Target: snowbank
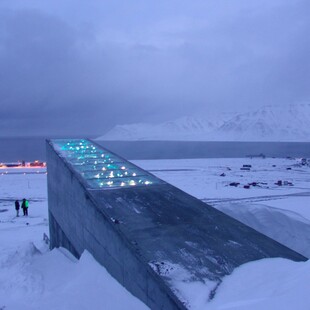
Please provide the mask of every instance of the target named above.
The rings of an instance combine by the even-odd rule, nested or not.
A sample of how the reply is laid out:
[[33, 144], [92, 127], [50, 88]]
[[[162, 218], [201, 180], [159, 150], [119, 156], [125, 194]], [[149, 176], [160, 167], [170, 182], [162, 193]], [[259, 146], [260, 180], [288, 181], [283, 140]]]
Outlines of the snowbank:
[[[264, 309], [269, 310], [282, 310], [286, 309], [303, 310], [308, 310], [310, 306], [309, 284], [310, 280], [310, 261], [298, 263], [279, 258], [275, 259], [266, 259], [245, 264], [234, 270], [233, 274], [224, 278], [223, 283], [219, 286], [215, 299], [204, 309], [213, 310], [260, 310]], [[199, 309], [203, 309], [204, 305], [203, 306]]]

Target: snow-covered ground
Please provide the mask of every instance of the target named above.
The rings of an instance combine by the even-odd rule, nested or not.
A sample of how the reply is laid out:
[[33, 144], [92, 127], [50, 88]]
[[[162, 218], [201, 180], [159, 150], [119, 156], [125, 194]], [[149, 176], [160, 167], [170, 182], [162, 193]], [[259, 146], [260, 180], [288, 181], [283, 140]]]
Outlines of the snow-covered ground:
[[[148, 309], [143, 303], [132, 295], [113, 278], [109, 274], [102, 266], [97, 263], [89, 253], [84, 252], [79, 262], [66, 249], [56, 249], [49, 251], [47, 246], [43, 241], [43, 234], [48, 234], [47, 190], [46, 175], [42, 169], [18, 169], [0, 169], [0, 309], [4, 310], [64, 309], [86, 310], [93, 309]], [[29, 217], [16, 217], [14, 203], [16, 199], [25, 198], [29, 199]]]
[[[43, 169], [0, 169], [0, 309], [148, 309], [145, 305], [129, 293], [108, 274], [106, 270], [95, 261], [89, 253], [85, 252], [79, 261], [64, 249], [56, 249], [49, 251], [43, 240], [43, 233], [48, 234], [46, 177]], [[297, 160], [291, 159], [256, 158], [252, 159], [202, 159], [135, 161], [135, 163], [189, 193], [282, 242], [309, 257], [310, 231], [310, 167], [299, 165]], [[251, 262], [241, 266], [223, 280], [214, 299], [210, 302], [203, 283], [192, 286], [186, 282], [180, 289], [187, 298], [192, 309], [310, 309], [310, 296], [308, 292], [308, 284], [310, 280], [310, 262], [298, 263], [279, 258]], [[15, 217], [14, 201], [25, 197], [30, 200], [29, 217]], [[290, 182], [294, 185], [274, 185], [279, 180]], [[250, 171], [239, 170], [244, 164], [251, 165]], [[242, 186], [255, 182], [259, 186], [250, 186], [249, 190]], [[237, 187], [229, 186], [233, 182], [241, 183]]]

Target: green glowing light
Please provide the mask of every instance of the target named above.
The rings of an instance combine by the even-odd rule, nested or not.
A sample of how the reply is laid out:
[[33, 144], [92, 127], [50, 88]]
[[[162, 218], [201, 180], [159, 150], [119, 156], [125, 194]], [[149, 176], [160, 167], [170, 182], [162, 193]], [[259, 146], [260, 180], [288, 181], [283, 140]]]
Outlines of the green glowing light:
[[88, 140], [80, 139], [74, 139], [72, 140], [52, 140], [52, 143], [56, 151], [80, 174], [91, 188], [97, 189], [142, 186], [148, 186], [154, 184], [159, 184], [163, 182], [145, 171], [127, 161], [104, 149]]

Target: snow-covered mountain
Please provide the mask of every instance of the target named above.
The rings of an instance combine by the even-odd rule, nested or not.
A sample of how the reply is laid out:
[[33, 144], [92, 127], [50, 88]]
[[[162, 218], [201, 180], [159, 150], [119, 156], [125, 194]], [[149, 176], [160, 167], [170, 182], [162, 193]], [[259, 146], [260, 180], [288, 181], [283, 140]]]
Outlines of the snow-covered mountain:
[[205, 135], [215, 130], [225, 123], [224, 122], [223, 118], [207, 119], [195, 117], [184, 117], [179, 119], [158, 124], [139, 123], [135, 124], [117, 125], [104, 135], [98, 138], [98, 140], [125, 140], [127, 141], [138, 140], [198, 140], [196, 139], [204, 140]]
[[252, 112], [239, 114], [229, 119], [220, 116], [214, 119], [203, 118], [187, 117], [159, 124], [150, 124], [144, 123], [124, 125], [118, 125], [97, 140], [159, 140], [192, 141], [310, 141], [310, 104], [303, 104], [284, 106], [266, 106]]
[[228, 121], [215, 131], [215, 136], [222, 139], [245, 141], [310, 141], [310, 104], [298, 104], [300, 105], [280, 106], [270, 106], [264, 107], [256, 111], [238, 115]]

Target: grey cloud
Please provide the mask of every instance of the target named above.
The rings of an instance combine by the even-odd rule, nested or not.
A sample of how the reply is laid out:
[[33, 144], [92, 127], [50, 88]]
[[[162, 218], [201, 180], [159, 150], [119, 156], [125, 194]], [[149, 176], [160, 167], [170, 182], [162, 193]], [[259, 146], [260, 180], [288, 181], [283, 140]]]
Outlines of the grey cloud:
[[101, 133], [117, 123], [166, 120], [188, 114], [207, 113], [211, 110], [224, 110], [245, 109], [270, 103], [285, 104], [309, 99], [309, 30], [310, 24], [308, 16], [309, 6], [308, 1], [242, 1], [226, 2], [187, 1], [155, 2], [92, 1], [86, 4], [81, 1], [26, 1], [3, 1], [0, 10], [0, 96], [1, 103], [0, 128], [3, 135], [13, 134], [54, 133]]

